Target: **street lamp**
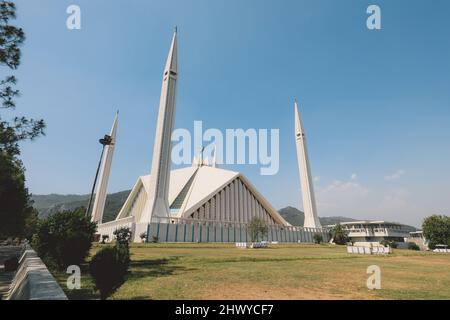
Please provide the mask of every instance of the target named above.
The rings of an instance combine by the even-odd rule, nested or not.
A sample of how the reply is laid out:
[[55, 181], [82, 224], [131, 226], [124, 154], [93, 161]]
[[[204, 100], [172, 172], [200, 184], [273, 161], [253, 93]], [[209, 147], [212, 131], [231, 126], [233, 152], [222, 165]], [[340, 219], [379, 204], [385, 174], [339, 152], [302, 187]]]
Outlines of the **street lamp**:
[[89, 214], [95, 189], [96, 184], [102, 159], [103, 157], [105, 146], [113, 144], [112, 143], [112, 139], [110, 135], [104, 135], [104, 137], [100, 139], [99, 138], [99, 143], [103, 145], [101, 155], [99, 160], [95, 177], [90, 197], [88, 205], [86, 212], [86, 216], [89, 216]]

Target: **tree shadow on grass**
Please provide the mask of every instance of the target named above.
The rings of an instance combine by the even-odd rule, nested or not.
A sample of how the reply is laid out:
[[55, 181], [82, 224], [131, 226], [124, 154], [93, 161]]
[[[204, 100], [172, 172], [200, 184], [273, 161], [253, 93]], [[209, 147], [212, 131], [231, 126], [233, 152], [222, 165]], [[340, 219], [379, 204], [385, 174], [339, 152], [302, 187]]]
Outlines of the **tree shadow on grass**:
[[[183, 267], [185, 266], [175, 265], [174, 266], [174, 262], [180, 258], [175, 256], [176, 257], [172, 257], [161, 259], [148, 259], [131, 261], [128, 274], [125, 282], [130, 281], [134, 281], [139, 280], [145, 278], [152, 278], [163, 277], [190, 271], [194, 271], [198, 269]], [[138, 295], [127, 298], [133, 300], [148, 300], [152, 298], [148, 296], [141, 296]]]
[[187, 268], [183, 266], [173, 265], [179, 258], [178, 256], [171, 257], [162, 259], [145, 259], [143, 260], [131, 261], [128, 275], [126, 279], [135, 279], [145, 277], [152, 277], [169, 276], [175, 273], [179, 273], [189, 271], [193, 271], [197, 269]]

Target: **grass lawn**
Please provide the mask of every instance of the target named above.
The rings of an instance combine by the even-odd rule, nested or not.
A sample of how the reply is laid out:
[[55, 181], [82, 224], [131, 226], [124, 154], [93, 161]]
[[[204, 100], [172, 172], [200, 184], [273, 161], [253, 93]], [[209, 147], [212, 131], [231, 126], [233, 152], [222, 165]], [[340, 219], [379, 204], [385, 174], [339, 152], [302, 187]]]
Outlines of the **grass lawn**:
[[[388, 256], [368, 256], [347, 254], [345, 247], [328, 245], [286, 244], [273, 245], [266, 249], [236, 249], [233, 244], [177, 244], [131, 244], [132, 260], [126, 282], [112, 295], [111, 299], [356, 299], [450, 299], [450, 255], [394, 249], [394, 253]], [[84, 265], [82, 273], [82, 290], [66, 290], [67, 275], [63, 273], [55, 275], [70, 299], [98, 299], [99, 295], [93, 289], [93, 283]], [[381, 290], [368, 290], [366, 286], [368, 275], [365, 270], [371, 265], [378, 265], [381, 269]], [[92, 255], [102, 246], [96, 244], [92, 250]]]

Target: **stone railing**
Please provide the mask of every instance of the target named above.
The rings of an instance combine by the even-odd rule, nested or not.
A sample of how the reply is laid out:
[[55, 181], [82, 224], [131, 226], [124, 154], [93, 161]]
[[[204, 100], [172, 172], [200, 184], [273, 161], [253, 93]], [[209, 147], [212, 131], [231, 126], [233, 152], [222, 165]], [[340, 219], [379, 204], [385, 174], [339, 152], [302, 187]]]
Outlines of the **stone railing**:
[[55, 279], [33, 249], [29, 245], [25, 245], [24, 251], [19, 261], [19, 266], [10, 287], [9, 293], [6, 297], [7, 300], [67, 300], [67, 297]]

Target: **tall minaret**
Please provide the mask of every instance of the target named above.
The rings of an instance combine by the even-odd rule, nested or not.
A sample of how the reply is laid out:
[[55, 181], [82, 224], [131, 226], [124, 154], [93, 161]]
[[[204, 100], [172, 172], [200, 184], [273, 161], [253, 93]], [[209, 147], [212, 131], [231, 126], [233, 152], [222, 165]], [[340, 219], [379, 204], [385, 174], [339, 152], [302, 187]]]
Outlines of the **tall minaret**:
[[300, 177], [302, 194], [304, 211], [304, 227], [315, 228], [322, 228], [318, 218], [317, 213], [313, 184], [309, 162], [305, 133], [298, 109], [297, 99], [296, 99], [294, 104], [295, 114], [295, 131], [297, 154]]
[[159, 109], [153, 153], [150, 181], [148, 192], [148, 197], [144, 211], [140, 222], [150, 222], [152, 218], [158, 217], [163, 218], [169, 217], [169, 205], [168, 201], [171, 160], [171, 137], [174, 125], [175, 112], [176, 106], [176, 94], [178, 70], [177, 55], [177, 31], [175, 28], [170, 49], [164, 70]]
[[112, 128], [110, 134], [111, 140], [111, 144], [105, 146], [104, 155], [102, 161], [102, 166], [101, 168], [99, 182], [92, 211], [91, 221], [96, 222], [102, 224], [103, 215], [107, 193], [107, 189], [111, 168], [112, 161], [116, 142], [116, 137], [118, 122], [118, 112], [117, 112], [114, 120]]

